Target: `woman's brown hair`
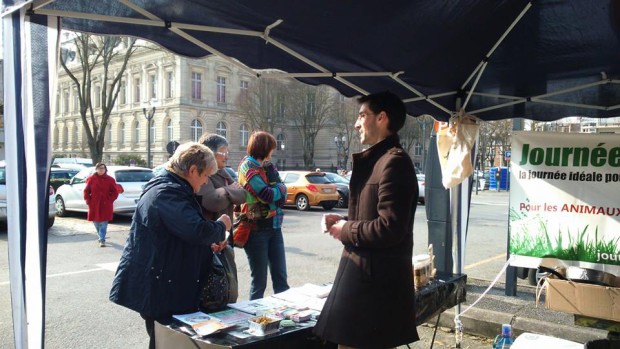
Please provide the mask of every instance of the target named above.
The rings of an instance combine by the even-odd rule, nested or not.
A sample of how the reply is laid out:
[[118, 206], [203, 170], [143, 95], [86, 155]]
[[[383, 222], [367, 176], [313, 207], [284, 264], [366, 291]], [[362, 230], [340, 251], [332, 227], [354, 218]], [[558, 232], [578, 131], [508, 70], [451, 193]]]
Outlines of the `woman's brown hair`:
[[277, 145], [275, 137], [269, 133], [264, 131], [256, 131], [251, 134], [248, 142], [247, 149], [247, 154], [251, 156], [257, 160], [264, 160], [268, 156], [270, 152], [276, 149], [276, 145]]

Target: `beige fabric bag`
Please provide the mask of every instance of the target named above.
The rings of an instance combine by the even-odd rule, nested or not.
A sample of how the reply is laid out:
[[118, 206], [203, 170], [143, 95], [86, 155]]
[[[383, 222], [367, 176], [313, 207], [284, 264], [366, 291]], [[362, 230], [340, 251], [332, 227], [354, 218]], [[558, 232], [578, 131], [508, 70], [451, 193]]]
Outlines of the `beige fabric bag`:
[[471, 155], [471, 151], [478, 138], [479, 124], [479, 119], [470, 115], [466, 115], [463, 111], [459, 111], [456, 115], [451, 118], [448, 127], [438, 130], [437, 135], [437, 145], [442, 173], [442, 183], [445, 188], [448, 189], [461, 183], [473, 173], [473, 168]]

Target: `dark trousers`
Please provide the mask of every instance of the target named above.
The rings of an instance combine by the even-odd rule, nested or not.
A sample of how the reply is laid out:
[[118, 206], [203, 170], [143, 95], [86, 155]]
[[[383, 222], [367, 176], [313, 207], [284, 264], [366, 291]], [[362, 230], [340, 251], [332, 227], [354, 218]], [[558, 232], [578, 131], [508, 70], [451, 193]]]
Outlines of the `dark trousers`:
[[141, 317], [145, 320], [145, 324], [147, 333], [149, 336], [149, 349], [155, 349], [155, 341], [154, 324], [155, 320], [151, 318], [141, 315]]

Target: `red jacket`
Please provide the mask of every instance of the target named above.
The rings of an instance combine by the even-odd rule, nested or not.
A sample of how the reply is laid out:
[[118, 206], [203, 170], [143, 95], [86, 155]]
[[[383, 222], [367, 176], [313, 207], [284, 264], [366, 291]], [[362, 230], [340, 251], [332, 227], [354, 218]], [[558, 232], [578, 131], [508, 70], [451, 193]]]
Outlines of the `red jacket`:
[[117, 186], [114, 178], [106, 174], [100, 175], [95, 173], [86, 179], [86, 186], [84, 190], [84, 197], [89, 209], [87, 219], [89, 221], [95, 221], [99, 222], [112, 220], [113, 216], [113, 203], [118, 196]]

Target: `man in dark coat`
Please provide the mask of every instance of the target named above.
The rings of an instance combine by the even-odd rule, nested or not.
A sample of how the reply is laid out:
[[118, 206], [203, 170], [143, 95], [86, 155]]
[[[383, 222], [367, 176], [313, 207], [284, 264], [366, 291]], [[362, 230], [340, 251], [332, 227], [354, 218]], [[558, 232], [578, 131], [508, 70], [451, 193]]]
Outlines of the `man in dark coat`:
[[231, 221], [228, 215], [221, 215], [216, 222], [204, 218], [200, 204], [195, 195], [208, 178], [217, 168], [213, 153], [203, 145], [191, 142], [179, 146], [172, 157], [165, 171], [148, 182], [142, 194], [133, 217], [129, 235], [115, 276], [110, 294], [110, 300], [137, 312], [145, 319], [147, 331], [150, 337], [150, 348], [154, 348], [154, 321], [166, 321], [174, 314], [183, 314], [199, 311], [200, 278], [202, 263], [212, 244], [220, 244], [225, 238], [225, 232], [231, 228]]
[[335, 214], [325, 214], [327, 232], [334, 238], [341, 241], [344, 247], [334, 284], [314, 330], [317, 335], [331, 342], [339, 344], [339, 348], [391, 348], [418, 340], [415, 317], [413, 273], [412, 268], [413, 224], [418, 195], [418, 189], [413, 163], [401, 146], [397, 133], [403, 125], [406, 117], [405, 106], [399, 98], [390, 92], [384, 92], [358, 98], [361, 105], [355, 127], [360, 134], [361, 143], [371, 146], [364, 151], [353, 155], [353, 170], [351, 178], [348, 217]]

